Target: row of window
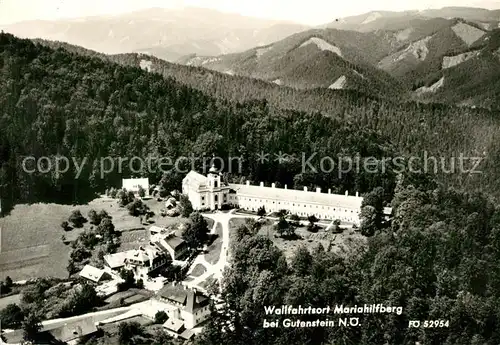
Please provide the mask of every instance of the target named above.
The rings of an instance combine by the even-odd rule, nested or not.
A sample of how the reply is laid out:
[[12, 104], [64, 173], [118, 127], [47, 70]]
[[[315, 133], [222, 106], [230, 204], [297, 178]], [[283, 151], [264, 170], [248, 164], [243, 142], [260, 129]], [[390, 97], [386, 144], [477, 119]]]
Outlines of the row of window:
[[[321, 206], [321, 209], [325, 210], [336, 211], [338, 210], [334, 207], [325, 206]], [[255, 199], [253, 201], [262, 203], [262, 202], [266, 203], [270, 203], [270, 201], [269, 200]], [[307, 207], [307, 204], [298, 204], [292, 203], [292, 207], [296, 207], [295, 206], [299, 207], [304, 206], [302, 207]], [[241, 198], [241, 201], [247, 201], [252, 202], [251, 198]], [[343, 208], [344, 212], [348, 212], [349, 211], [348, 209], [344, 209]], [[309, 208], [313, 208], [313, 205], [309, 204]], [[350, 212], [354, 214], [354, 210], [351, 209]], [[317, 204], [315, 208], [320, 208]], [[271, 202], [274, 204], [277, 202], [273, 201]], [[282, 204], [278, 201], [278, 205]], [[342, 209], [339, 209], [338, 211], [342, 211]], [[288, 203], [282, 203], [285, 205]]]

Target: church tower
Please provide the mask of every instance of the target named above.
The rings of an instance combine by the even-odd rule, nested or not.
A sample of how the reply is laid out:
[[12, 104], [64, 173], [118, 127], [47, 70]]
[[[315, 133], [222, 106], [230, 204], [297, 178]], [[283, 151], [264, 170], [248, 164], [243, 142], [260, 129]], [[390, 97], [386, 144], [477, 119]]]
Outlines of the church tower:
[[221, 192], [221, 177], [214, 165], [213, 164], [209, 170], [207, 177], [208, 187], [209, 193], [209, 197], [208, 197], [211, 209], [218, 209], [221, 207], [223, 200], [223, 196]]
[[213, 191], [215, 189], [217, 189], [221, 187], [220, 180], [220, 176], [215, 167], [213, 163], [210, 169], [207, 176], [208, 180], [208, 185], [209, 189]]

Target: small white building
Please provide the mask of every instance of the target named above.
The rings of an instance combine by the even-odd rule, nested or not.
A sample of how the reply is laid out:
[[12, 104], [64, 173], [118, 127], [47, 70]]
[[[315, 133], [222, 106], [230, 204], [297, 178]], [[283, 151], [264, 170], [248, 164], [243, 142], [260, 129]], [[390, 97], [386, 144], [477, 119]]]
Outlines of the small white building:
[[79, 276], [95, 283], [99, 283], [104, 281], [109, 280], [112, 278], [110, 274], [104, 270], [98, 268], [88, 264], [80, 271]]
[[167, 314], [168, 319], [163, 325], [168, 333], [175, 337], [180, 336], [187, 339], [186, 334], [190, 334], [189, 331], [209, 318], [210, 314], [209, 301], [209, 297], [197, 290], [178, 283], [172, 283], [163, 287], [158, 293], [156, 297], [157, 303], [157, 308], [162, 310]]
[[133, 178], [129, 179], [122, 179], [122, 189], [126, 189], [127, 191], [131, 191], [135, 194], [137, 194], [139, 190], [139, 187], [142, 187], [145, 191], [146, 195], [149, 195], [149, 179], [147, 178]]
[[167, 255], [154, 246], [149, 245], [138, 249], [137, 249], [106, 255], [104, 256], [105, 266], [110, 270], [115, 272], [123, 269], [133, 270], [135, 279], [147, 280], [149, 275], [154, 271], [166, 265], [170, 262]]
[[174, 230], [170, 230], [156, 226], [151, 226], [149, 230], [150, 232], [150, 244], [152, 245], [162, 252], [169, 255], [171, 257], [172, 261], [181, 260], [186, 257], [189, 252], [189, 248], [187, 244], [181, 237], [177, 236]]
[[330, 189], [324, 194], [319, 187], [314, 191], [308, 191], [306, 186], [303, 190], [297, 190], [285, 188], [277, 188], [274, 183], [269, 187], [264, 186], [262, 181], [259, 186], [251, 185], [249, 181], [244, 184], [223, 184], [220, 175], [213, 166], [206, 177], [194, 171], [189, 172], [183, 180], [183, 194], [187, 195], [192, 204], [194, 209], [218, 209], [223, 205], [231, 205], [250, 210], [256, 211], [263, 205], [267, 212], [276, 212], [284, 209], [293, 214], [304, 216], [314, 215], [321, 219], [338, 219], [345, 222], [360, 224], [359, 216], [363, 199], [358, 193], [354, 195], [344, 194], [333, 194]]

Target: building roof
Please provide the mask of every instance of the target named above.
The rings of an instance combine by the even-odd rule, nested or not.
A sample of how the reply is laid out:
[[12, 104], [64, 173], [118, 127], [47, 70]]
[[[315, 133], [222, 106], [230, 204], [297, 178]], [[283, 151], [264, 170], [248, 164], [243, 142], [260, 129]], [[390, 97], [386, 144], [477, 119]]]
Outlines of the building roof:
[[160, 256], [162, 254], [153, 246], [148, 245], [148, 246], [137, 249], [130, 250], [125, 252], [126, 253], [126, 257], [128, 260], [132, 260], [139, 261], [143, 263], [150, 262], [151, 265], [153, 261], [153, 260]]
[[190, 329], [187, 329], [183, 331], [180, 335], [183, 339], [189, 340], [194, 336], [194, 332]]
[[171, 283], [171, 284], [165, 286], [159, 291], [158, 296], [163, 299], [176, 303], [181, 304], [186, 312], [193, 313], [197, 310], [207, 305], [209, 301], [208, 297], [201, 292], [187, 287], [180, 284], [175, 284]]
[[183, 181], [194, 181], [194, 184], [196, 184], [199, 186], [205, 185], [207, 180], [207, 177], [193, 170], [192, 170], [184, 177]]
[[104, 255], [104, 259], [108, 266], [113, 269], [118, 268], [119, 268], [125, 265], [125, 260], [127, 257], [127, 252], [117, 252], [119, 253]]
[[146, 192], [148, 191], [149, 187], [149, 179], [147, 178], [132, 178], [130, 179], [122, 179], [122, 188], [128, 189], [126, 190], [129, 191], [137, 191], [139, 186], [140, 186], [146, 190]]
[[308, 191], [267, 187], [239, 184], [229, 184], [229, 186], [237, 192], [239, 196], [254, 197], [257, 199], [264, 199], [262, 198], [273, 200], [322, 205], [335, 207], [357, 209], [361, 208], [363, 197], [350, 196], [335, 194], [322, 193], [314, 191]]
[[152, 233], [160, 233], [166, 231], [166, 228], [157, 226], [155, 225], [154, 225], [149, 228], [151, 234]]
[[185, 241], [181, 238], [175, 235], [173, 235], [165, 239], [165, 242], [173, 249], [175, 250], [185, 244]]
[[184, 322], [181, 320], [174, 318], [169, 318], [162, 326], [176, 333], [180, 333], [179, 332], [184, 326]]
[[79, 274], [80, 276], [95, 282], [99, 282], [102, 278], [106, 276], [107, 274], [105, 271], [95, 267], [88, 264], [84, 266], [84, 267], [80, 272]]
[[64, 325], [49, 331], [56, 339], [65, 343], [83, 336], [91, 334], [98, 330], [93, 319], [86, 317], [73, 322], [69, 322]]
[[150, 259], [146, 252], [143, 250], [137, 249], [139, 250], [132, 250], [127, 252], [127, 259], [130, 259], [142, 262], [146, 262], [150, 260]]

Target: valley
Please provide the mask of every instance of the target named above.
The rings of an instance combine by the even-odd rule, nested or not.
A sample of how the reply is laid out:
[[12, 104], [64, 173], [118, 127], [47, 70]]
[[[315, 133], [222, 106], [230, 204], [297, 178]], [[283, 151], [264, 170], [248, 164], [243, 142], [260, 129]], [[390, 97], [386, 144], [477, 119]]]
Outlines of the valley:
[[[54, 15], [0, 26], [0, 344], [39, 343], [94, 345], [327, 345], [417, 345], [498, 345], [500, 341], [500, 178], [500, 11], [468, 7], [395, 11], [383, 10], [336, 18], [332, 13], [325, 24], [300, 24], [288, 19], [269, 19], [276, 10], [286, 18], [295, 4], [266, 3], [269, 18], [231, 12], [227, 11], [189, 7], [172, 8], [137, 6], [128, 11], [73, 18]], [[271, 307], [292, 306], [321, 307], [392, 306], [403, 312], [345, 315], [360, 322], [361, 327], [298, 327], [292, 330], [266, 312]], [[415, 328], [415, 320], [443, 320], [443, 327]], [[301, 6], [301, 14], [326, 12], [327, 4], [315, 9], [312, 1]], [[299, 318], [309, 324], [329, 315], [303, 315]], [[65, 158], [85, 164], [55, 168]]]

